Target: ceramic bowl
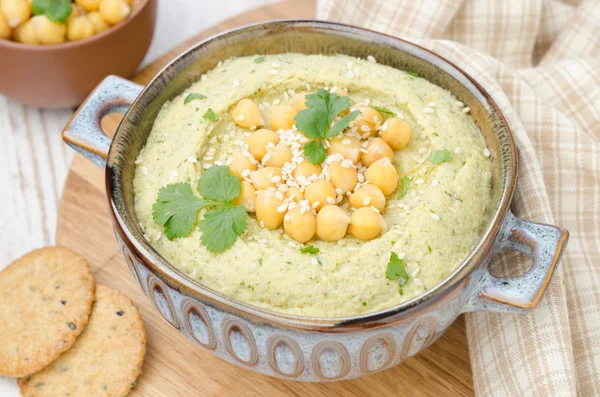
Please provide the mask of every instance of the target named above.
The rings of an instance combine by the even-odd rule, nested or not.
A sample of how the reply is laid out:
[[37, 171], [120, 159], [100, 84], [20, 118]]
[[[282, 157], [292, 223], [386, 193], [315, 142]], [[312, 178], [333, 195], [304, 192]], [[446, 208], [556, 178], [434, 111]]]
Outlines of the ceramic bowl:
[[[510, 129], [495, 103], [480, 85], [450, 62], [427, 50], [403, 40], [347, 25], [316, 21], [276, 21], [236, 29], [211, 38], [189, 49], [164, 69], [145, 87], [114, 77], [107, 78], [96, 89], [73, 117], [62, 134], [67, 143], [106, 171], [107, 196], [116, 236], [126, 261], [137, 282], [164, 318], [199, 346], [228, 361], [263, 374], [301, 381], [328, 381], [354, 378], [395, 366], [429, 346], [449, 327], [460, 313], [475, 311], [520, 312], [535, 308], [547, 288], [568, 238], [568, 232], [552, 226], [533, 223], [514, 217], [509, 209], [517, 174], [517, 153]], [[493, 176], [492, 186], [493, 206], [481, 240], [473, 251], [449, 277], [425, 294], [388, 309], [362, 315], [339, 318], [316, 318], [287, 315], [255, 307], [225, 296], [194, 281], [165, 260], [143, 237], [134, 213], [132, 181], [135, 166], [134, 161], [150, 132], [153, 122], [163, 103], [175, 97], [207, 71], [228, 57], [291, 51], [303, 53], [341, 53], [363, 58], [373, 55], [379, 63], [411, 71], [452, 92], [469, 107], [492, 154]], [[516, 250], [532, 257], [532, 268], [517, 278], [495, 278], [486, 270], [491, 256], [503, 250]], [[112, 141], [100, 131], [99, 120], [104, 114], [116, 110], [126, 113]]]
[[156, 19], [157, 0], [145, 0], [133, 10], [129, 17], [109, 29], [84, 40], [63, 43], [56, 45], [31, 45], [0, 39], [0, 93], [22, 104], [42, 108], [65, 108], [78, 106], [97, 85], [108, 75], [127, 77], [131, 75], [142, 61], [150, 45], [153, 36]]

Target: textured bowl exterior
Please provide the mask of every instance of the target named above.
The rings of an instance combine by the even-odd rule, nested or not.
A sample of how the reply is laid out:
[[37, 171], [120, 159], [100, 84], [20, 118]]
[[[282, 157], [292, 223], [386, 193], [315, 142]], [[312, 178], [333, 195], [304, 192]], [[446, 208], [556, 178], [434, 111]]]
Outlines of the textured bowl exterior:
[[[515, 218], [508, 209], [516, 182], [517, 158], [515, 145], [507, 122], [495, 103], [479, 84], [451, 63], [428, 50], [399, 39], [346, 25], [316, 21], [276, 21], [233, 30], [207, 40], [188, 50], [169, 65], [145, 88], [116, 77], [105, 78], [73, 117], [63, 132], [63, 139], [99, 166], [106, 166], [106, 191], [116, 236], [126, 261], [136, 281], [164, 318], [199, 346], [230, 362], [263, 374], [295, 380], [316, 382], [350, 379], [386, 369], [398, 364], [429, 346], [446, 330], [460, 313], [477, 310], [518, 312], [535, 307], [546, 290], [567, 240], [568, 233], [553, 226], [532, 223]], [[411, 71], [452, 92], [469, 107], [491, 153], [492, 171], [492, 207], [480, 241], [473, 251], [448, 278], [422, 295], [396, 306], [379, 311], [351, 317], [323, 318], [293, 316], [259, 308], [223, 295], [200, 284], [165, 260], [144, 238], [137, 221], [134, 209], [133, 180], [135, 161], [149, 134], [157, 114], [164, 103], [178, 95], [220, 61], [229, 57], [289, 51], [304, 53], [342, 53], [364, 58], [371, 54], [380, 63]], [[491, 255], [505, 249], [513, 249], [532, 256], [533, 267], [525, 274], [516, 278], [495, 278], [486, 271]], [[103, 114], [111, 110], [121, 110], [130, 106], [108, 149], [109, 139], [98, 127]]]
[[124, 77], [130, 76], [142, 61], [152, 40], [156, 19], [157, 0], [148, 0], [142, 4], [125, 20], [105, 31], [84, 40], [53, 45], [29, 45], [0, 39], [0, 93], [22, 104], [42, 108], [65, 108], [78, 106], [102, 79], [111, 74]]

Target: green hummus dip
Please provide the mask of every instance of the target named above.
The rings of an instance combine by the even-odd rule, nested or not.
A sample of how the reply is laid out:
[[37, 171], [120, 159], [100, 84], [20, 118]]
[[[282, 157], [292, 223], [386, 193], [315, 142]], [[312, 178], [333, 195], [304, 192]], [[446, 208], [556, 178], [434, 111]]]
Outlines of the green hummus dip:
[[[411, 73], [376, 64], [372, 58], [364, 60], [342, 55], [330, 56], [286, 54], [227, 59], [172, 101], [165, 104], [156, 119], [149, 137], [137, 160], [134, 182], [135, 210], [142, 231], [159, 253], [190, 277], [208, 287], [233, 298], [270, 310], [305, 316], [330, 317], [350, 316], [384, 309], [406, 301], [434, 287], [454, 271], [479, 242], [491, 201], [491, 162], [482, 137], [468, 111], [451, 93]], [[230, 115], [232, 107], [242, 98], [251, 98], [258, 104], [267, 122], [270, 105], [293, 105], [295, 93], [314, 91], [317, 87], [347, 93], [353, 104], [365, 104], [394, 113], [409, 123], [412, 129], [412, 138], [408, 146], [396, 152], [394, 164], [408, 189], [403, 192], [402, 184], [389, 196], [383, 216], [387, 225], [380, 236], [370, 241], [360, 241], [350, 235], [335, 243], [315, 240], [307, 242], [321, 250], [316, 254], [301, 253], [302, 244], [295, 243], [281, 231], [261, 228], [252, 214], [246, 230], [233, 247], [220, 253], [210, 253], [200, 242], [200, 231], [196, 228], [190, 236], [171, 240], [164, 237], [163, 228], [153, 222], [152, 207], [160, 188], [169, 184], [188, 181], [194, 186], [206, 168], [213, 164], [224, 165], [241, 148], [249, 131], [236, 125]], [[392, 251], [406, 262], [407, 282], [402, 287], [385, 276]], [[190, 93], [203, 95], [184, 104]], [[210, 108], [217, 118], [203, 117]]]

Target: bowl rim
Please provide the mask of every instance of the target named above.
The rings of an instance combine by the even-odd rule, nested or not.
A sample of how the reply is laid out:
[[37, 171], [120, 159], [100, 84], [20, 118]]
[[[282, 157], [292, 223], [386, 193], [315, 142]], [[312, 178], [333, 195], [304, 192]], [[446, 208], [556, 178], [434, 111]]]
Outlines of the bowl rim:
[[127, 18], [123, 20], [103, 31], [81, 40], [72, 41], [68, 41], [58, 44], [30, 44], [17, 42], [11, 39], [7, 40], [0, 40], [0, 47], [3, 47], [16, 50], [21, 50], [37, 52], [46, 52], [64, 49], [66, 50], [92, 43], [103, 39], [117, 33], [139, 16], [142, 11], [152, 3], [156, 4], [158, 0], [142, 0], [143, 2], [130, 13]]
[[225, 40], [229, 36], [254, 29], [267, 29], [280, 25], [289, 25], [288, 29], [298, 27], [311, 27], [326, 31], [332, 31], [342, 34], [352, 34], [372, 39], [372, 45], [382, 45], [391, 41], [395, 50], [402, 51], [399, 47], [407, 47], [421, 54], [426, 53], [428, 62], [436, 61], [445, 66], [444, 72], [461, 76], [478, 91], [499, 117], [499, 122], [504, 125], [510, 146], [509, 151], [511, 156], [506, 183], [497, 206], [490, 214], [490, 221], [476, 246], [455, 270], [442, 281], [426, 292], [400, 304], [376, 311], [357, 315], [337, 317], [318, 317], [289, 314], [263, 308], [235, 299], [201, 284], [183, 273], [163, 257], [145, 239], [137, 239], [127, 225], [126, 218], [133, 226], [136, 222], [128, 216], [125, 205], [119, 206], [116, 199], [120, 194], [116, 180], [120, 177], [112, 168], [112, 145], [108, 155], [105, 176], [107, 197], [110, 210], [114, 220], [115, 232], [126, 237], [124, 242], [129, 248], [133, 248], [146, 264], [159, 278], [185, 295], [196, 297], [205, 304], [230, 312], [240, 314], [257, 322], [277, 324], [285, 327], [322, 332], [339, 332], [354, 331], [358, 328], [369, 328], [402, 321], [416, 313], [417, 309], [434, 302], [443, 295], [449, 294], [470, 281], [470, 273], [485, 261], [492, 249], [509, 210], [516, 183], [518, 162], [516, 144], [509, 124], [505, 116], [490, 94], [472, 77], [452, 62], [432, 51], [406, 40], [371, 30], [341, 23], [309, 19], [280, 19], [250, 24], [224, 31], [207, 38], [190, 47], [165, 66], [143, 89], [126, 113], [113, 138], [113, 144], [117, 141], [122, 133], [121, 126], [136, 110], [145, 97], [152, 97], [152, 86], [164, 79], [165, 75], [184, 65], [187, 58], [204, 46], [216, 40]]

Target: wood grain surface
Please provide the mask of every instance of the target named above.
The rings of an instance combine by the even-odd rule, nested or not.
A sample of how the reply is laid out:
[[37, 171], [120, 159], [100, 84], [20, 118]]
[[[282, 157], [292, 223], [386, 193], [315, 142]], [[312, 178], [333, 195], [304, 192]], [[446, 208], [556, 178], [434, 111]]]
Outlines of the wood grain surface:
[[[142, 374], [131, 396], [296, 396], [302, 395], [321, 396], [363, 396], [368, 395], [391, 396], [403, 395], [414, 396], [470, 396], [474, 395], [465, 329], [464, 316], [460, 317], [435, 344], [419, 355], [394, 368], [366, 377], [344, 382], [313, 384], [281, 380], [257, 374], [230, 364], [193, 344], [162, 318], [136, 284], [123, 259], [114, 237], [108, 213], [104, 184], [104, 173], [81, 157], [76, 155], [68, 176], [58, 218], [57, 243], [78, 251], [89, 261], [98, 282], [114, 287], [126, 293], [138, 306], [144, 319], [148, 336], [148, 350]], [[314, 18], [315, 6], [312, 0], [291, 0], [254, 10], [219, 24], [180, 45], [143, 70], [133, 80], [144, 85], [168, 62], [195, 42], [223, 30], [249, 23], [280, 18]], [[102, 123], [107, 132], [114, 131], [120, 117], [110, 115]]]

